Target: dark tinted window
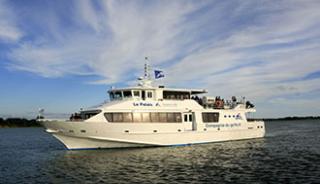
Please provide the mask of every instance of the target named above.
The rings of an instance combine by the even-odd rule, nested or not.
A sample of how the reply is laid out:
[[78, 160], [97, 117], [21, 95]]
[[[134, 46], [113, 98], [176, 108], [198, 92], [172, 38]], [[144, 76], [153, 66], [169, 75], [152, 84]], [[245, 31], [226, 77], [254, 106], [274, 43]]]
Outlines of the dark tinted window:
[[151, 118], [151, 122], [159, 122], [159, 113], [155, 113], [153, 112], [151, 113], [150, 114]]
[[207, 112], [209, 113], [202, 113], [202, 119], [204, 123], [217, 122], [219, 121], [219, 113], [211, 113]]
[[170, 122], [175, 122], [175, 120], [174, 113], [167, 113], [167, 121]]
[[132, 113], [123, 113], [123, 121], [126, 122], [132, 122]]
[[131, 91], [123, 91], [123, 94], [124, 98], [128, 98], [132, 97], [132, 95]]
[[113, 122], [113, 113], [106, 113], [104, 114], [106, 119], [107, 119], [108, 122]]
[[190, 93], [186, 92], [172, 91], [163, 91], [163, 98], [166, 99], [173, 99], [177, 100], [190, 99]]
[[181, 113], [174, 113], [175, 118], [175, 122], [182, 122]]
[[167, 122], [167, 113], [159, 113], [159, 122]]
[[123, 113], [113, 113], [113, 121], [116, 122], [123, 122]]
[[128, 112], [122, 113], [117, 113], [105, 113], [104, 115], [108, 122], [150, 122], [161, 123], [159, 122], [165, 123], [169, 123], [182, 122], [181, 113], [177, 113], [167, 112], [169, 113], [163, 112], [159, 113], [155, 112], [144, 112], [126, 113]]

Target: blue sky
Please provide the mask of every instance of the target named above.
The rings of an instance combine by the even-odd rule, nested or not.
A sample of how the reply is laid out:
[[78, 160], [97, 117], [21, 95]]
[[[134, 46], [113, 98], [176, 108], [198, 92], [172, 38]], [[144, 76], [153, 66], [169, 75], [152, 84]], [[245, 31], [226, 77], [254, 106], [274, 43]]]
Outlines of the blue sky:
[[275, 117], [299, 115], [320, 115], [320, 63], [319, 59], [320, 41], [320, 0], [270, 0], [222, 1], [218, 0], [154, 1], [93, 1], [77, 0], [73, 1], [19, 0], [0, 0], [0, 116], [21, 116], [30, 117], [34, 116], [39, 107], [45, 108], [47, 113], [57, 114], [70, 113], [80, 108], [97, 104], [107, 99], [106, 91], [112, 86], [122, 86], [133, 83], [136, 77], [141, 76], [145, 56], [149, 57], [153, 66], [165, 71], [166, 77], [160, 81], [168, 86], [178, 87], [205, 88], [209, 90], [209, 95], [229, 98], [234, 95], [245, 96], [257, 106], [257, 117]]

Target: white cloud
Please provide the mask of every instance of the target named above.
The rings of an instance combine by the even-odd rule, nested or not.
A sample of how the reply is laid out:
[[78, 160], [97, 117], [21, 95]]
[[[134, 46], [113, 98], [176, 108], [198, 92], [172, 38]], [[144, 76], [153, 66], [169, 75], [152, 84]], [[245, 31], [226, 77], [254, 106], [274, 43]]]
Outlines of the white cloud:
[[[42, 35], [19, 44], [10, 54], [12, 61], [10, 68], [29, 71], [47, 77], [60, 77], [66, 75], [85, 75], [92, 74], [102, 77], [102, 80], [91, 82], [109, 84], [116, 83], [132, 79], [132, 75], [140, 75], [139, 70], [143, 67], [143, 56], [149, 56], [154, 66], [159, 66], [166, 71], [167, 77], [163, 81], [173, 86], [196, 87], [201, 86], [209, 89], [212, 95], [246, 95], [258, 102], [265, 102], [284, 95], [301, 94], [316, 90], [318, 79], [310, 80], [299, 80], [308, 74], [320, 69], [320, 64], [318, 56], [320, 34], [319, 30], [320, 24], [320, 1], [291, 1], [287, 0], [273, 1], [216, 1], [212, 2], [184, 1], [106, 1], [99, 2], [85, 1], [75, 1], [69, 19], [59, 21], [59, 9], [53, 9], [47, 20], [58, 20], [54, 24], [41, 19], [36, 19], [44, 27], [48, 26], [49, 34], [55, 34], [51, 36]], [[21, 33], [17, 30], [16, 34], [12, 30], [13, 40], [21, 38]], [[73, 23], [66, 27], [58, 24], [64, 21], [69, 21]], [[16, 25], [10, 21], [6, 21], [8, 25]], [[39, 14], [34, 17], [43, 16]]]
[[15, 19], [14, 15], [12, 12], [11, 7], [10, 7], [7, 5], [5, 0], [0, 0], [0, 41], [10, 42], [14, 42], [19, 40], [22, 36], [22, 33], [17, 27], [14, 23], [14, 19]]

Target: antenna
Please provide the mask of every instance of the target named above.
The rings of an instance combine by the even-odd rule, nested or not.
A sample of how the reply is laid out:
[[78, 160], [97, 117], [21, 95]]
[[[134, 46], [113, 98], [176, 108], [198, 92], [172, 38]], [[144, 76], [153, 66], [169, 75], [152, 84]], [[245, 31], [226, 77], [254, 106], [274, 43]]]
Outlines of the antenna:
[[144, 78], [150, 80], [151, 79], [150, 74], [150, 67], [148, 57], [145, 57], [144, 73]]
[[140, 86], [147, 87], [151, 87], [152, 85], [152, 81], [150, 73], [150, 71], [149, 58], [147, 57], [145, 57], [144, 71], [144, 75], [143, 78], [138, 78], [139, 82], [140, 81], [138, 84]]

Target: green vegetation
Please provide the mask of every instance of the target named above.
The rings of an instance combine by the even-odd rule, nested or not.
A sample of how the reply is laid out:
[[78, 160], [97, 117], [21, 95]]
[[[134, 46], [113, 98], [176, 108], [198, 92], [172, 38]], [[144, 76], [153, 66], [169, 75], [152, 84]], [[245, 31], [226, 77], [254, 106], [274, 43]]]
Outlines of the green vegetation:
[[318, 119], [319, 121], [320, 117], [320, 116], [306, 116], [302, 117], [292, 116], [291, 117], [275, 118], [266, 118], [260, 119], [258, 118], [253, 120], [273, 121], [283, 121], [298, 120], [314, 120]]
[[37, 127], [42, 126], [34, 119], [29, 120], [24, 118], [8, 118], [6, 119], [0, 118], [0, 128], [11, 127]]

